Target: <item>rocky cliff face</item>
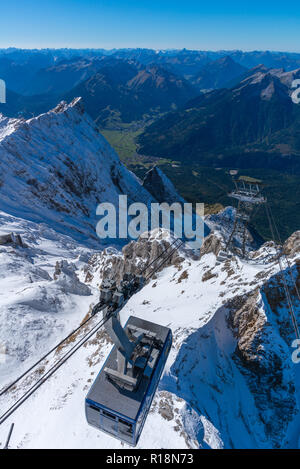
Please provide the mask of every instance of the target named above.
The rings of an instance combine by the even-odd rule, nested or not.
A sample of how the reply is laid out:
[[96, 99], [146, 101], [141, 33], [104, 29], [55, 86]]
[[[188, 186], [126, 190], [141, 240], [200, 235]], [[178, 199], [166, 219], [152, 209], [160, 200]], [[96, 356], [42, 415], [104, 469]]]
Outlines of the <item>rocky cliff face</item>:
[[[21, 119], [10, 119], [0, 115], [0, 208], [7, 213], [40, 223], [45, 223], [56, 230], [92, 247], [101, 247], [101, 242], [96, 234], [96, 225], [100, 218], [96, 214], [97, 205], [102, 202], [114, 204], [118, 216], [119, 195], [126, 194], [128, 205], [134, 202], [144, 202], [147, 206], [150, 202], [165, 201], [163, 202], [183, 201], [168, 178], [157, 167], [150, 171], [143, 183], [121, 163], [117, 154], [100, 133], [92, 120], [85, 112], [80, 98], [76, 98], [69, 104], [62, 102], [52, 110], [35, 118], [27, 120]], [[119, 245], [119, 240], [110, 240], [115, 245]]]
[[[179, 251], [172, 246], [175, 240], [169, 233], [164, 230], [157, 229], [142, 236], [136, 241], [132, 241], [122, 248], [122, 252], [109, 248], [99, 253], [94, 254], [90, 259], [85, 269], [86, 276], [85, 279], [87, 283], [97, 280], [99, 283], [101, 279], [106, 278], [114, 279], [118, 284], [125, 272], [140, 275], [145, 268], [147, 266], [160, 256], [167, 250], [171, 255], [164, 266], [179, 265], [184, 258], [183, 256], [188, 254], [192, 255], [191, 251], [183, 249]], [[162, 259], [160, 257], [152, 266], [158, 266]], [[144, 275], [150, 273], [145, 270]]]
[[118, 194], [127, 194], [129, 203], [136, 201], [148, 203], [152, 198], [133, 174], [125, 168], [112, 148], [99, 132], [92, 120], [84, 111], [81, 100], [77, 98], [71, 104], [61, 103], [53, 110], [27, 121], [20, 119], [7, 119], [0, 114], [0, 208], [8, 213], [35, 221], [46, 223], [61, 232], [91, 245], [99, 244], [95, 230], [97, 222], [96, 209], [99, 203], [108, 202], [118, 207]]
[[[298, 448], [299, 429], [300, 372], [291, 359], [293, 331], [275, 256], [269, 258], [270, 243], [266, 243], [246, 262], [235, 256], [218, 263], [215, 258], [224, 241], [221, 233], [217, 231], [208, 235], [197, 260], [185, 248], [174, 253], [167, 263], [139, 292], [129, 299], [120, 313], [123, 324], [131, 314], [170, 327], [173, 332], [173, 346], [139, 444], [143, 448]], [[33, 223], [20, 221], [14, 217], [1, 215], [0, 220], [7, 230], [21, 233], [27, 247], [3, 245], [0, 252], [1, 272], [6, 272], [0, 283], [0, 313], [1, 317], [0, 340], [8, 345], [4, 367], [0, 364], [6, 382], [12, 379], [11, 370], [19, 371], [17, 359], [21, 359], [25, 368], [39, 357], [83, 320], [91, 305], [98, 300], [99, 284], [106, 275], [120, 281], [124, 271], [138, 272], [174, 241], [166, 232], [154, 232], [124, 247], [122, 253], [110, 248], [89, 258], [88, 252], [69, 238], [43, 228], [43, 232]], [[27, 405], [19, 409], [19, 424], [14, 435], [14, 445], [20, 447], [97, 447], [120, 448], [121, 442], [104, 435], [86, 426], [83, 414], [75, 411], [81, 406], [87, 391], [109, 352], [111, 345], [106, 335], [101, 330], [78, 354], [55, 379], [46, 382]], [[299, 257], [298, 234], [294, 233], [285, 244], [295, 281], [299, 282]], [[33, 374], [0, 403], [1, 409], [6, 409], [37, 377]], [[290, 274], [285, 271], [299, 321], [300, 311]], [[67, 433], [70, 412], [73, 416], [74, 434]], [[65, 435], [63, 443], [57, 432], [57, 421]], [[7, 435], [7, 427], [0, 428], [0, 440]], [[51, 367], [53, 357], [49, 357], [45, 367]], [[3, 300], [5, 291], [10, 291], [9, 299]], [[64, 354], [73, 342], [64, 346]]]
[[[292, 447], [297, 446], [297, 420], [299, 415], [300, 391], [298, 384], [299, 371], [291, 359], [293, 335], [293, 330], [278, 268], [274, 244], [267, 243], [258, 250], [252, 252], [252, 260], [242, 263], [236, 256], [216, 264], [216, 257], [224, 244], [224, 239], [218, 230], [205, 238], [198, 261], [194, 259], [183, 250], [175, 254], [138, 295], [138, 299], [131, 299], [125, 309], [161, 323], [172, 325], [174, 335], [173, 356], [167, 378], [163, 381], [155, 403], [158, 412], [167, 420], [173, 422], [184, 437], [188, 447], [196, 447], [269, 448]], [[107, 252], [92, 257], [86, 272], [88, 284], [98, 285], [101, 279], [107, 276], [118, 281], [126, 270], [136, 273], [148, 262], [154, 259], [172, 240], [157, 240], [157, 233], [153, 233], [149, 239], [131, 243], [123, 248], [123, 254]], [[299, 254], [298, 234], [294, 233], [284, 245], [289, 254], [295, 281], [299, 284], [298, 258]], [[293, 300], [300, 320], [299, 305], [290, 275], [286, 269], [285, 274], [289, 282]], [[177, 414], [178, 405], [182, 410]]]
[[176, 202], [183, 203], [185, 202], [183, 198], [179, 196], [178, 192], [176, 190], [171, 182], [157, 166], [155, 166], [146, 173], [142, 184], [145, 189], [149, 191], [156, 200], [160, 203], [165, 202], [171, 204]]
[[275, 325], [274, 317], [278, 314], [276, 308], [270, 308], [267, 302], [264, 302], [262, 292], [268, 287], [268, 281], [261, 289], [257, 288], [248, 295], [234, 297], [226, 306], [229, 308], [228, 322], [236, 341], [236, 347], [232, 357], [245, 379], [253, 396], [259, 415], [260, 419], [264, 426], [266, 436], [274, 448], [282, 447], [282, 442], [286, 442], [287, 430], [289, 425], [300, 411], [295, 388], [295, 380], [289, 348], [291, 344]]

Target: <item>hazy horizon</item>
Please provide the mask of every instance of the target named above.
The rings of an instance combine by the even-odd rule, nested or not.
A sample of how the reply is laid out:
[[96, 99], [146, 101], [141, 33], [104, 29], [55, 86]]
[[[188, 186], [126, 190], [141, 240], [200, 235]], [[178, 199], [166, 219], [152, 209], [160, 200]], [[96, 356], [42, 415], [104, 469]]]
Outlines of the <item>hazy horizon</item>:
[[47, 1], [29, 0], [25, 2], [11, 0], [1, 4], [1, 18], [0, 43], [2, 48], [14, 47], [28, 49], [37, 48], [102, 48], [106, 49], [123, 48], [177, 49], [184, 48], [191, 50], [232, 50], [237, 48], [246, 51], [261, 50], [284, 51], [299, 51], [300, 35], [300, 4], [295, 2], [275, 3], [270, 1], [248, 0], [241, 2], [235, 0], [208, 2], [173, 0], [126, 0], [57, 0]]
[[7, 46], [2, 46], [0, 43], [0, 50], [14, 50], [33, 51], [62, 50], [81, 50], [86, 51], [90, 50], [112, 52], [118, 50], [145, 50], [161, 52], [180, 52], [184, 51], [193, 52], [226, 52], [230, 53], [235, 52], [243, 52], [247, 53], [256, 52], [284, 53], [293, 54], [300, 54], [300, 50], [272, 49], [244, 49], [240, 48], [224, 49], [214, 49], [210, 48], [202, 49], [201, 48], [195, 49], [183, 47], [181, 48], [167, 48], [145, 47], [127, 47], [121, 46], [119, 47], [107, 48], [99, 46], [92, 47], [79, 47], [81, 46], [73, 47], [64, 46], [56, 47], [29, 47]]

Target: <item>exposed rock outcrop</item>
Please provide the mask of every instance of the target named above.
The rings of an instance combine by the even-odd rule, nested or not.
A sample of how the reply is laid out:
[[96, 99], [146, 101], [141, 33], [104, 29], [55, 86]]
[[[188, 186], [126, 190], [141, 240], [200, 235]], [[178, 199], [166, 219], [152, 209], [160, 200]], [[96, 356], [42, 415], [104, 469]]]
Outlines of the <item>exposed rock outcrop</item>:
[[94, 232], [100, 217], [95, 213], [99, 203], [112, 203], [118, 210], [120, 193], [128, 196], [128, 203], [137, 202], [149, 203], [154, 199], [142, 186], [138, 178], [121, 163], [115, 151], [100, 133], [91, 118], [84, 111], [81, 98], [76, 98], [69, 104], [62, 102], [49, 112], [25, 121], [20, 119], [7, 119], [0, 115], [0, 172], [1, 176], [0, 193], [0, 209], [15, 216], [24, 217], [24, 214], [33, 221], [46, 224], [61, 233], [66, 234], [90, 246], [99, 247], [100, 240]]
[[204, 239], [202, 246], [200, 250], [200, 254], [201, 256], [205, 254], [213, 253], [216, 257], [218, 255], [220, 251], [223, 246], [223, 240], [219, 233], [215, 232], [213, 232], [205, 238]]
[[0, 245], [12, 244], [13, 246], [26, 247], [26, 246], [23, 242], [21, 236], [12, 232], [11, 233], [0, 235]]
[[289, 257], [293, 257], [300, 252], [300, 231], [296, 231], [286, 240], [283, 246], [284, 253]]
[[236, 349], [232, 357], [246, 380], [254, 398], [260, 418], [264, 425], [266, 435], [272, 442], [274, 448], [280, 447], [286, 435], [287, 427], [299, 410], [297, 405], [294, 382], [294, 376], [288, 346], [281, 335], [277, 333], [272, 320], [268, 313], [275, 316], [277, 311], [274, 307], [270, 312], [268, 304], [263, 301], [258, 287], [252, 293], [235, 297], [225, 305], [229, 311], [227, 319], [236, 341]]
[[[126, 272], [132, 273], [138, 275], [142, 272], [145, 267], [169, 248], [170, 257], [161, 269], [171, 265], [179, 265], [183, 258], [179, 250], [175, 249], [172, 253], [174, 247], [170, 247], [174, 240], [166, 230], [161, 230], [157, 229], [142, 236], [136, 241], [132, 241], [122, 248], [122, 252], [109, 248], [98, 254], [93, 255], [90, 260], [86, 272], [86, 281], [91, 281], [96, 276], [99, 280], [105, 277], [112, 278], [118, 283]], [[162, 260], [161, 256], [153, 266], [158, 266]], [[146, 271], [145, 274], [150, 273]]]
[[55, 270], [53, 278], [60, 286], [65, 293], [69, 293], [73, 294], [86, 296], [91, 294], [90, 288], [79, 280], [76, 273], [77, 268], [76, 268], [75, 264], [69, 262], [65, 260], [57, 261], [55, 266]]
[[142, 185], [159, 203], [165, 202], [171, 204], [176, 202], [183, 203], [185, 202], [183, 198], [179, 195], [171, 181], [168, 178], [157, 166], [155, 166], [149, 170], [144, 177]]

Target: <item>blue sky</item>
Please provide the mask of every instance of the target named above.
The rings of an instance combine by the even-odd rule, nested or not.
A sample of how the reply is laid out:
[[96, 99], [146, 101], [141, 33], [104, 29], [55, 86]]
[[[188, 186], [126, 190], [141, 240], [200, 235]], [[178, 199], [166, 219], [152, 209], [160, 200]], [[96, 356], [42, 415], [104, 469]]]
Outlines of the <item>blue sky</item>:
[[273, 1], [250, 1], [190, 0], [183, 1], [171, 0], [51, 0], [0, 0], [0, 48], [13, 46], [26, 48], [61, 47], [82, 47], [114, 48], [120, 47], [179, 48], [219, 50], [217, 49], [272, 50], [300, 51], [300, 2], [292, 1], [279, 2]]

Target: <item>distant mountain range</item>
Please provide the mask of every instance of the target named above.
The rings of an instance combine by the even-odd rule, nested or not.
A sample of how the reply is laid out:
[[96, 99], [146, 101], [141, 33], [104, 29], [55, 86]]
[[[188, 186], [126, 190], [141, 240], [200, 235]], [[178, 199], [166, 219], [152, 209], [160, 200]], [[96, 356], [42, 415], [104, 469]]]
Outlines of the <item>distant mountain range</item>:
[[0, 104], [0, 112], [7, 116], [28, 118], [46, 112], [62, 100], [69, 101], [76, 97], [82, 97], [86, 110], [100, 128], [112, 127], [137, 121], [155, 120], [153, 124], [145, 129], [139, 139], [139, 153], [148, 155], [217, 166], [258, 167], [287, 168], [297, 166], [300, 160], [293, 158], [300, 155], [299, 116], [299, 107], [291, 102], [291, 81], [300, 76], [300, 54], [269, 52], [211, 51], [156, 51], [145, 49], [124, 49], [111, 51], [95, 50], [57, 50], [25, 51], [13, 50], [0, 50], [0, 77], [7, 81], [7, 104]]
[[160, 113], [181, 107], [190, 99], [198, 94], [195, 88], [185, 80], [156, 65], [141, 67], [133, 63], [119, 61], [114, 64], [103, 68], [97, 73], [71, 90], [66, 96], [68, 100], [78, 96], [82, 96], [87, 111], [97, 123], [104, 124], [114, 116], [119, 117], [122, 122], [129, 122], [142, 119], [145, 114], [156, 112]]
[[184, 78], [180, 77], [157, 65], [150, 65], [146, 66], [130, 60], [125, 61], [111, 57], [91, 58], [92, 59], [78, 58], [64, 61], [55, 66], [40, 70], [35, 76], [25, 95], [11, 91], [8, 86], [7, 104], [0, 105], [0, 112], [11, 117], [18, 115], [26, 118], [45, 112], [62, 100], [70, 100], [76, 97], [82, 97], [87, 111], [100, 126], [104, 126], [110, 119], [116, 119], [121, 122], [129, 122], [142, 119], [144, 115], [166, 112], [182, 106], [190, 99], [198, 94], [197, 89]]
[[139, 137], [140, 153], [148, 155], [170, 158], [177, 160], [215, 166], [260, 167], [286, 168], [291, 165], [299, 166], [300, 158], [294, 159], [300, 156], [300, 107], [292, 102], [291, 96], [291, 85], [293, 80], [300, 77], [300, 69], [290, 72], [285, 72], [281, 69], [269, 70], [261, 66], [246, 73], [241, 81], [230, 89], [220, 89], [202, 95], [190, 101], [181, 109], [168, 114], [145, 129], [144, 133]]
[[300, 68], [300, 54], [263, 51], [244, 52], [240, 51], [207, 51], [175, 50], [129, 49], [108, 50], [98, 49], [62, 49], [24, 50], [12, 49], [0, 49], [0, 77], [6, 81], [8, 91], [7, 105], [0, 105], [0, 111], [6, 115], [27, 118], [47, 111], [63, 99], [68, 100], [77, 96], [82, 96], [87, 110], [100, 126], [105, 126], [112, 120], [116, 122], [127, 123], [132, 121], [178, 109], [203, 91], [222, 88], [230, 88], [237, 84], [253, 67], [280, 68], [289, 71]]
[[226, 87], [231, 81], [240, 77], [245, 73], [248, 69], [234, 61], [230, 56], [226, 56], [211, 62], [210, 62], [204, 66], [192, 80], [193, 85], [197, 87], [200, 91], [207, 89], [216, 89]]
[[[252, 68], [262, 63], [269, 68], [283, 68], [289, 71], [300, 67], [300, 53], [261, 51], [246, 52], [237, 50], [227, 51], [200, 51], [183, 49], [179, 50], [125, 49], [106, 50], [102, 49], [55, 49], [27, 50], [11, 48], [9, 49], [0, 49], [0, 76], [7, 81], [11, 90], [22, 94], [27, 92], [27, 86], [30, 90], [30, 78], [34, 80], [35, 75], [41, 70], [46, 70], [68, 62], [84, 61], [88, 62], [110, 58], [135, 61], [143, 65], [156, 64], [168, 69], [180, 76], [195, 77], [205, 65], [227, 56], [240, 65], [247, 68]], [[40, 94], [41, 90], [35, 90], [34, 94]], [[22, 74], [22, 80], [19, 79]]]

